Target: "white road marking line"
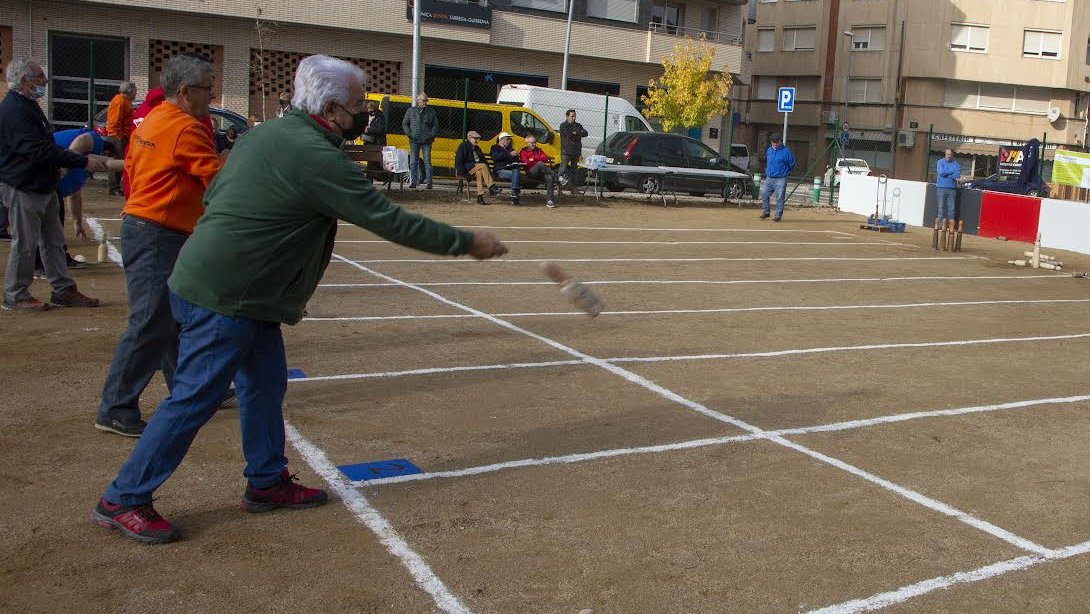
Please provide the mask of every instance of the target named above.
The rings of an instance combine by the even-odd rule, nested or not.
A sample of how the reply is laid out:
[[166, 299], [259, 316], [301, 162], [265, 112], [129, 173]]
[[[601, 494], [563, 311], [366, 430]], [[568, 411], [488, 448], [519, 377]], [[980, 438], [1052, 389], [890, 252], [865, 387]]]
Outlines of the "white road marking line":
[[324, 479], [334, 493], [353, 514], [378, 537], [388, 552], [397, 558], [409, 572], [418, 586], [432, 596], [436, 605], [441, 611], [451, 614], [469, 614], [470, 610], [458, 599], [436, 575], [425, 560], [412, 548], [390, 523], [343, 475], [329, 460], [325, 453], [302, 436], [294, 426], [285, 421], [286, 438], [316, 473]]
[[[602, 359], [609, 363], [690, 361], [705, 360], [774, 357], [804, 354], [896, 349], [910, 349], [1026, 342], [1068, 340], [1090, 338], [1090, 332], [1064, 335], [959, 340], [932, 342], [914, 342], [821, 347], [745, 353], [726, 353], [691, 355], [672, 355], [641, 357], [617, 357]], [[407, 370], [333, 375], [297, 378], [288, 381], [297, 382], [382, 378], [461, 372], [578, 365], [587, 363], [580, 360], [566, 360], [564, 361], [533, 362], [427, 368]]]
[[[616, 231], [663, 232], [756, 232], [779, 233], [847, 234], [840, 231], [830, 230], [808, 230], [785, 228], [770, 229], [766, 228], [655, 228], [633, 227], [605, 227], [583, 226], [485, 226], [466, 224], [466, 228], [517, 230], [593, 230]], [[353, 224], [339, 221], [338, 226], [356, 226]]]
[[[1070, 279], [1070, 275], [1060, 274], [1038, 274], [1034, 275], [991, 275], [969, 276], [925, 276], [834, 278], [705, 280], [590, 280], [580, 282], [586, 285], [737, 285], [760, 284], [876, 282], [905, 281], [962, 281], [979, 280]], [[551, 286], [556, 282], [547, 281], [463, 281], [461, 282], [408, 282], [425, 287], [462, 286]], [[380, 282], [376, 283], [333, 283], [319, 284], [319, 287], [397, 287], [397, 284]]]
[[[457, 302], [427, 289], [407, 283], [365, 267], [357, 263], [351, 263], [357, 268], [386, 281], [400, 284], [407, 288], [416, 290], [445, 304], [478, 316], [506, 329], [528, 336], [554, 348], [598, 367], [705, 416], [737, 427], [751, 434], [756, 435], [857, 476], [927, 508], [953, 518], [1018, 547], [1037, 554], [1048, 552], [1047, 548], [932, 498], [879, 477], [838, 459], [820, 453], [790, 441], [780, 436], [771, 434], [756, 426], [704, 406], [631, 371], [579, 351], [571, 347], [518, 326], [500, 318]], [[341, 255], [333, 254], [334, 258], [345, 260]]]
[[[670, 246], [689, 245], [782, 245], [805, 246], [904, 246], [904, 244], [883, 241], [879, 242], [806, 242], [754, 241], [585, 241], [563, 240], [503, 240], [507, 244], [553, 244], [576, 245], [666, 245]], [[339, 244], [390, 244], [386, 240], [345, 240], [335, 240]]]
[[715, 262], [806, 261], [865, 261], [869, 262], [888, 261], [914, 261], [977, 260], [982, 258], [977, 256], [910, 256], [906, 257], [705, 257], [683, 258], [541, 258], [519, 259], [503, 258], [481, 261], [451, 258], [385, 259], [368, 259], [352, 260], [343, 258], [337, 262], [363, 264], [406, 263], [473, 264], [477, 265], [486, 264], [557, 262]]
[[[1051, 304], [1088, 303], [1090, 299], [1035, 299], [1013, 300], [990, 301], [961, 301], [918, 303], [859, 305], [791, 306], [774, 306], [645, 310], [607, 311], [600, 312], [602, 316], [661, 315], [673, 314], [703, 314], [759, 312], [864, 310], [873, 309], [893, 309], [1028, 304]], [[432, 319], [464, 319], [478, 316], [466, 314], [437, 314], [431, 315], [368, 316], [308, 317], [303, 321], [370, 321]], [[565, 316], [587, 316], [583, 311], [571, 311], [567, 312], [519, 312], [488, 314], [494, 317], [503, 318]]]
[[[509, 469], [555, 464], [567, 464], [617, 456], [666, 452], [764, 439], [765, 435], [751, 434], [747, 435], [697, 439], [667, 444], [629, 448], [623, 448], [502, 462], [487, 465], [370, 480], [352, 481], [354, 487], [374, 487], [405, 482], [476, 475]], [[1090, 401], [1090, 395], [1037, 399], [997, 404], [929, 411], [920, 411], [888, 415], [871, 418], [767, 431], [767, 436], [789, 436], [860, 429], [872, 426], [938, 417], [944, 417], [1004, 411], [1044, 405], [1068, 404]]]
[[1060, 560], [1090, 553], [1090, 541], [1051, 551], [1045, 555], [1017, 557], [971, 570], [925, 580], [890, 591], [877, 594], [866, 598], [853, 600], [810, 611], [806, 614], [855, 614], [880, 609], [905, 602], [913, 598], [957, 585], [971, 583], [1026, 569], [1042, 563]]

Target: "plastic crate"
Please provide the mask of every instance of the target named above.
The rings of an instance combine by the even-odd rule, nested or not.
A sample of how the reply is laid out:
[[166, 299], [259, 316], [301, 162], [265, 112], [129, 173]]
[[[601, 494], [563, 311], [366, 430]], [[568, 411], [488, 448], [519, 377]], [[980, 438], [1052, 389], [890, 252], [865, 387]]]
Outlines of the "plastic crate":
[[897, 222], [890, 220], [881, 219], [875, 220], [875, 216], [872, 215], [867, 218], [867, 223], [871, 225], [880, 226], [888, 228], [890, 232], [902, 233], [905, 232], [907, 224], [902, 222]]

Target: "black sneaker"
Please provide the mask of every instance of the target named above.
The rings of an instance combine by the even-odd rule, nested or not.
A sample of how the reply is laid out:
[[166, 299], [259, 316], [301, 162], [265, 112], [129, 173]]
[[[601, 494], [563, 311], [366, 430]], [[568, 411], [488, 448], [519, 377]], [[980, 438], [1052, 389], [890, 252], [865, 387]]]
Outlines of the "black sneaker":
[[483, 195], [478, 195], [476, 199], [476, 203], [479, 205], [485, 205], [487, 204], [484, 199]]
[[86, 263], [78, 260], [66, 254], [67, 269], [81, 269], [86, 267]]
[[238, 408], [239, 404], [235, 389], [232, 387], [226, 392], [217, 409], [229, 409]]
[[502, 192], [502, 188], [494, 184], [488, 188], [489, 193], [491, 196], [495, 196], [501, 193]]
[[146, 427], [146, 422], [140, 420], [130, 423], [125, 423], [115, 419], [108, 419], [106, 420], [96, 420], [95, 424], [95, 428], [102, 431], [114, 433], [123, 436], [128, 437], [139, 438]]

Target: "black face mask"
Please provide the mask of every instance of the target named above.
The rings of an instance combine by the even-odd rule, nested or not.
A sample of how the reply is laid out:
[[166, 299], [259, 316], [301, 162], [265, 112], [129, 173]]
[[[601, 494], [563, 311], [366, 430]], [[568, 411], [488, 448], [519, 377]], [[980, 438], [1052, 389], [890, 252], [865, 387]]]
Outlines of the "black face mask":
[[[351, 128], [345, 130], [342, 126], [342, 136], [347, 140], [352, 141], [360, 137], [364, 132], [368, 124], [369, 118], [369, 114], [366, 110], [355, 114], [350, 114], [353, 120]], [[348, 113], [348, 110], [341, 106], [342, 110]]]

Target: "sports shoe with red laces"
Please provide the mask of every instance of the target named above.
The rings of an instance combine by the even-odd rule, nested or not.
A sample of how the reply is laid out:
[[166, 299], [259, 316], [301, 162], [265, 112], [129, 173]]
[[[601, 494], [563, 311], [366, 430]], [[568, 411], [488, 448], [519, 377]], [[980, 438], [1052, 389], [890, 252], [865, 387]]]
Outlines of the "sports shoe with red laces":
[[113, 504], [101, 498], [91, 515], [92, 521], [105, 528], [116, 529], [126, 536], [146, 544], [168, 543], [178, 539], [180, 535], [169, 522], [155, 510], [152, 503], [130, 506]]
[[284, 469], [280, 478], [280, 482], [273, 486], [263, 489], [255, 488], [252, 484], [248, 484], [241, 503], [242, 509], [254, 513], [270, 511], [277, 508], [284, 508], [303, 509], [317, 507], [327, 502], [328, 496], [324, 490], [308, 488], [295, 483], [296, 476]]
[[75, 286], [73, 286], [58, 293], [51, 293], [49, 304], [55, 307], [98, 307], [100, 302], [99, 299], [86, 296], [79, 292]]

